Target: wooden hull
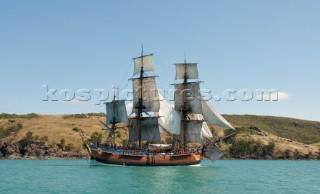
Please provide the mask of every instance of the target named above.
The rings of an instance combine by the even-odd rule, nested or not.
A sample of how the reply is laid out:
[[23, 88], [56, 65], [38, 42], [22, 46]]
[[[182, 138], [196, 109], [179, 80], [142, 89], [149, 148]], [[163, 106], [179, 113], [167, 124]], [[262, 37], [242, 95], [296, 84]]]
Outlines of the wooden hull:
[[105, 151], [103, 151], [91, 150], [91, 157], [98, 162], [104, 163], [107, 164], [119, 165], [138, 166], [180, 166], [195, 165], [200, 164], [201, 160], [201, 155], [198, 153], [182, 154], [176, 155], [162, 154], [164, 155], [159, 154], [145, 155], [127, 154], [113, 153]]

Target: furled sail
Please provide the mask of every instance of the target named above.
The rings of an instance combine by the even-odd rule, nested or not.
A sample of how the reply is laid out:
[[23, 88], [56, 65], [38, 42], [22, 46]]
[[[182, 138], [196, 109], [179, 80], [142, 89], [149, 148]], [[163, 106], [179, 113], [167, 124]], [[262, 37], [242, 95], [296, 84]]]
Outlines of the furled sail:
[[198, 74], [197, 63], [179, 63], [174, 65], [176, 65], [176, 75], [175, 79], [178, 80], [184, 79], [185, 75], [187, 79], [198, 79]]
[[179, 112], [183, 109], [184, 103], [185, 101], [186, 103], [186, 110], [195, 114], [201, 114], [202, 112], [201, 102], [201, 98], [199, 82], [189, 82], [191, 83], [181, 84], [175, 84], [175, 91], [174, 95], [175, 103], [175, 109]]
[[210, 101], [201, 101], [202, 109], [203, 111], [203, 115], [206, 121], [209, 125], [214, 125], [226, 128], [233, 129], [235, 128], [219, 114], [209, 102]]
[[174, 109], [170, 103], [166, 100], [164, 98], [160, 93], [159, 95], [161, 100], [160, 101], [160, 105], [159, 116], [160, 116], [159, 120], [159, 124], [163, 129], [172, 134], [180, 134], [180, 123], [181, 125], [180, 119], [181, 121], [179, 113]]
[[[128, 123], [128, 119], [125, 102], [124, 100], [114, 100], [116, 101], [108, 102], [106, 103], [107, 113], [107, 119], [106, 124], [108, 125], [113, 123], [114, 121], [115, 125], [117, 123]], [[116, 120], [113, 120], [114, 119]]]
[[[140, 95], [141, 95], [141, 89], [142, 91], [143, 104], [146, 108], [142, 111], [147, 112], [159, 112], [160, 106], [158, 90], [157, 89], [155, 79], [154, 77], [145, 77], [142, 79], [134, 79], [132, 80], [133, 86], [133, 112], [137, 112], [137, 109], [134, 107], [138, 104]], [[140, 81], [142, 81], [142, 89], [140, 86]]]
[[[146, 117], [148, 118], [143, 118], [143, 120], [141, 120], [141, 127], [140, 125], [141, 131], [141, 139], [142, 141], [146, 141], [154, 143], [161, 143], [160, 133], [158, 119], [157, 117]], [[129, 139], [130, 143], [132, 143], [139, 140], [138, 134], [139, 134], [138, 122], [140, 122], [136, 119], [132, 119], [131, 121], [130, 119], [129, 134]]]
[[153, 56], [151, 53], [150, 55], [146, 55], [138, 57], [133, 59], [134, 61], [134, 71], [133, 75], [136, 75], [140, 73], [141, 69], [141, 67], [143, 67], [143, 71], [154, 71]]

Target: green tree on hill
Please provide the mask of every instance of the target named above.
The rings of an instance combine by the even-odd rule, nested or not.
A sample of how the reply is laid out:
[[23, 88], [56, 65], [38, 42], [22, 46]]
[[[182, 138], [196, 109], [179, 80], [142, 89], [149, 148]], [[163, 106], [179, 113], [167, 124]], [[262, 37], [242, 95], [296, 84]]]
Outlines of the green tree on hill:
[[288, 149], [286, 149], [283, 154], [284, 159], [290, 159], [291, 157], [291, 151]]
[[79, 132], [80, 130], [81, 129], [77, 127], [73, 127], [72, 130], [76, 132]]
[[101, 144], [103, 138], [103, 134], [98, 132], [93, 132], [90, 137], [90, 140], [88, 140], [92, 143], [97, 144]]
[[0, 139], [8, 137], [12, 135], [14, 135], [18, 133], [23, 127], [24, 126], [20, 123], [17, 124], [13, 126], [1, 127], [0, 128]]
[[241, 139], [241, 140], [236, 141], [231, 145], [229, 149], [229, 153], [232, 158], [237, 158], [244, 159], [248, 158], [259, 159], [269, 159], [273, 157], [275, 145], [274, 142], [269, 143], [271, 144], [265, 145], [263, 144], [259, 141], [249, 140], [245, 140]]

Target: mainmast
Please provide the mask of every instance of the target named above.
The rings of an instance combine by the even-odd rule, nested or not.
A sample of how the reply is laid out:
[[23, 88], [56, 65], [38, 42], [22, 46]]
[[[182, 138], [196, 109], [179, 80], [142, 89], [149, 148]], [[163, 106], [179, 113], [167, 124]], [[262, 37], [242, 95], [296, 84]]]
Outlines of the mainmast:
[[186, 148], [186, 144], [195, 142], [197, 143], [201, 143], [201, 131], [203, 119], [198, 119], [202, 117], [197, 116], [202, 113], [200, 89], [199, 85], [198, 76], [197, 63], [187, 63], [185, 60], [184, 63], [175, 64], [176, 66], [176, 80], [181, 80], [183, 81], [175, 84], [175, 107], [176, 111], [180, 112], [181, 122], [181, 129], [180, 138], [184, 151]]
[[[181, 111], [182, 113], [182, 119], [183, 135], [183, 150], [187, 149], [186, 148], [186, 141], [187, 125], [187, 114], [188, 110], [187, 109], [186, 92], [184, 92], [183, 93], [183, 107]], [[186, 61], [185, 59], [184, 64], [184, 71], [185, 71], [183, 79], [183, 91], [185, 91], [187, 89], [187, 85], [188, 81], [186, 67], [187, 69]]]

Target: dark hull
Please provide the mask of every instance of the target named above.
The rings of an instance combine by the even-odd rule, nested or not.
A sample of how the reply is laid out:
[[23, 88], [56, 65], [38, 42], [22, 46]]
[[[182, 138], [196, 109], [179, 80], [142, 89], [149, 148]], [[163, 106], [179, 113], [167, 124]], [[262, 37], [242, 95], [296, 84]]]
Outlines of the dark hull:
[[106, 164], [120, 165], [135, 166], [182, 166], [195, 165], [200, 164], [201, 160], [201, 155], [198, 153], [183, 154], [175, 155], [164, 154], [146, 155], [127, 154], [113, 153], [105, 151], [103, 151], [91, 150], [91, 157], [98, 162]]

